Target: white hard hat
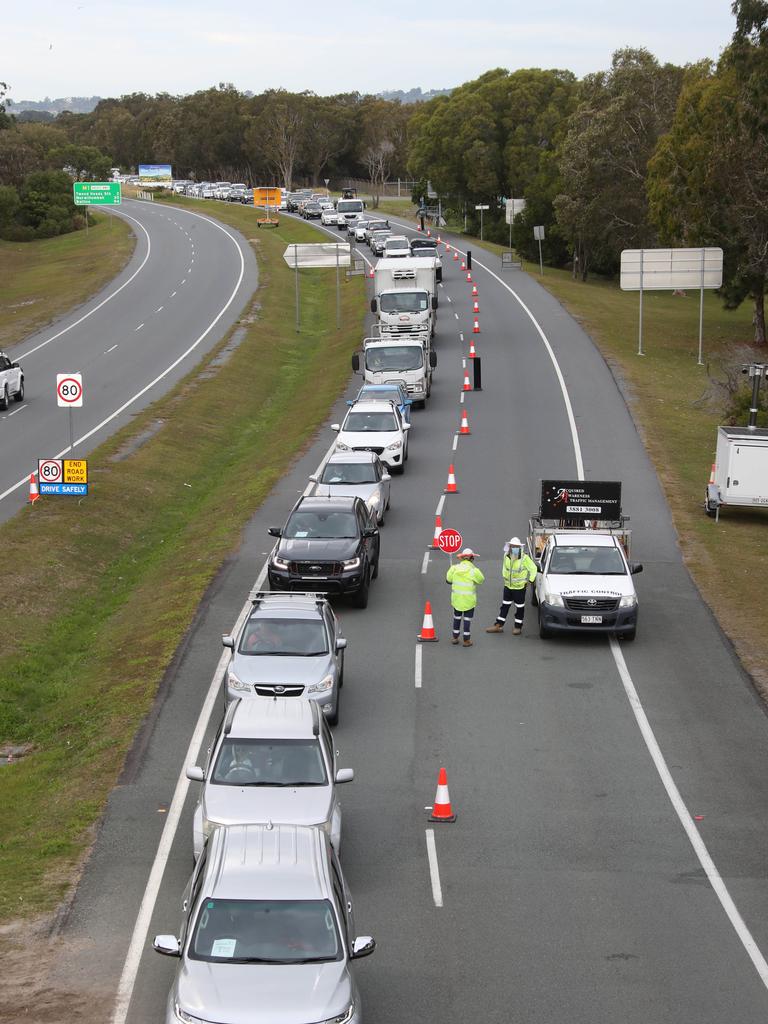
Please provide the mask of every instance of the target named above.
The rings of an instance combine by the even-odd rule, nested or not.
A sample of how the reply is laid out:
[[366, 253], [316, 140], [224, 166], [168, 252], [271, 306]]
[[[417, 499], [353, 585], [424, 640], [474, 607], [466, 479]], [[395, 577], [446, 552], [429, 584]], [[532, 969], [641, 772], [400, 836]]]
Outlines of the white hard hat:
[[517, 537], [512, 537], [508, 543], [510, 547], [522, 547], [522, 541]]
[[476, 557], [476, 554], [471, 548], [467, 547], [461, 551], [458, 557], [461, 558], [472, 558]]

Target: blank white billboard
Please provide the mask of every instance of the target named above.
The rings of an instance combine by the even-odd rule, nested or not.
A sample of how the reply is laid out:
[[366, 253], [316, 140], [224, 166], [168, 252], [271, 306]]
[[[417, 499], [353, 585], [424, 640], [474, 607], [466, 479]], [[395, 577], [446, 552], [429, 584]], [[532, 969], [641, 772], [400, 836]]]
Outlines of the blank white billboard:
[[722, 286], [723, 264], [723, 250], [718, 247], [684, 248], [622, 250], [621, 258], [620, 286], [622, 290], [638, 291], [700, 289], [716, 289]]

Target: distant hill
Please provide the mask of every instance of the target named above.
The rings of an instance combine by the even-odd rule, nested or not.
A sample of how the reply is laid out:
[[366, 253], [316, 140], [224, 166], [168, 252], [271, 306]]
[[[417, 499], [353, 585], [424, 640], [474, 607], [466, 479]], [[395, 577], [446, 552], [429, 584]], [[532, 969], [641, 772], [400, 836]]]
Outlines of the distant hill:
[[424, 93], [421, 88], [417, 87], [406, 91], [402, 90], [390, 90], [384, 91], [378, 94], [380, 98], [391, 101], [399, 101], [404, 104], [410, 104], [427, 101], [437, 96], [448, 95], [454, 90], [450, 89], [430, 90]]
[[67, 97], [52, 99], [48, 97], [41, 101], [25, 100], [6, 100], [8, 113], [19, 114], [25, 111], [32, 111], [45, 112], [56, 115], [66, 110], [76, 113], [90, 113], [100, 101], [101, 97], [97, 96], [89, 97]]

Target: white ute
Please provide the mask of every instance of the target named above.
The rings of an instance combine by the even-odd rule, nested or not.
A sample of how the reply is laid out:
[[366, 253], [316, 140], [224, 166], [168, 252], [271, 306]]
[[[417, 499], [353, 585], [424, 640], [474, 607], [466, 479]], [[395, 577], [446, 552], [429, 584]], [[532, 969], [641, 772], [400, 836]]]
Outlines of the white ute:
[[0, 351], [0, 410], [8, 410], [11, 399], [21, 403], [24, 398], [24, 375], [20, 364], [11, 360], [5, 353]]

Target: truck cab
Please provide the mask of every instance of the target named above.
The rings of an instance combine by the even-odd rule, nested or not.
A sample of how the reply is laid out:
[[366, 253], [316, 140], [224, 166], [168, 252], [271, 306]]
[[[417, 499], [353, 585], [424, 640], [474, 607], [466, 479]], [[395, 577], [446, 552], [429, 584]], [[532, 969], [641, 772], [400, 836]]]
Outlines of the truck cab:
[[431, 392], [432, 374], [437, 364], [437, 358], [427, 335], [423, 341], [417, 338], [375, 338], [365, 339], [363, 352], [352, 355], [352, 368], [357, 373], [361, 373], [366, 383], [377, 384], [400, 384], [411, 400], [423, 407]]
[[382, 335], [411, 336], [415, 337], [434, 336], [438, 303], [435, 262], [432, 258], [386, 258], [379, 261], [374, 270], [374, 286], [375, 296], [371, 301], [371, 311], [378, 316], [378, 325]]
[[346, 229], [348, 224], [352, 221], [362, 216], [365, 211], [365, 202], [356, 198], [345, 199], [343, 198], [338, 200], [336, 207], [337, 215], [337, 225], [339, 229]]

